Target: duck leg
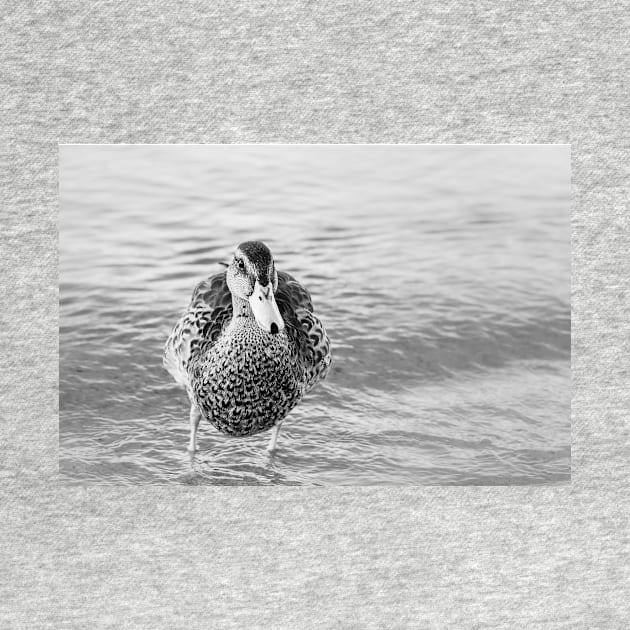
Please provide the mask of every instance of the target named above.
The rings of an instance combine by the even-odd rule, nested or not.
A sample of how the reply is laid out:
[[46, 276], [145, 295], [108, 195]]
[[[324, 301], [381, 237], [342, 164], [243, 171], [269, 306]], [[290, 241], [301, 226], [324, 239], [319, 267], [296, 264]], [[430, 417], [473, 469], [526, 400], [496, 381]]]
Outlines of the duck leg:
[[193, 453], [197, 450], [196, 443], [196, 434], [199, 423], [201, 418], [201, 414], [199, 410], [195, 404], [191, 402], [190, 414], [189, 418], [190, 422], [190, 438], [188, 448], [189, 452]]
[[268, 452], [271, 453], [275, 452], [277, 440], [279, 432], [282, 423], [281, 421], [273, 427], [271, 437], [267, 449]]

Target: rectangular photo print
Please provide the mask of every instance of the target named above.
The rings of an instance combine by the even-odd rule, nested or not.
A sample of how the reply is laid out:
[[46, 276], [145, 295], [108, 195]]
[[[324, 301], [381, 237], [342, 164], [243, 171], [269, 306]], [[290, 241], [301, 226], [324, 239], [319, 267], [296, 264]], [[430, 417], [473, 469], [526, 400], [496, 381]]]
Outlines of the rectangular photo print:
[[571, 482], [570, 146], [563, 145], [64, 145], [59, 148], [60, 213], [59, 218], [60, 317], [59, 328], [59, 475], [65, 484], [328, 485], [551, 485]]

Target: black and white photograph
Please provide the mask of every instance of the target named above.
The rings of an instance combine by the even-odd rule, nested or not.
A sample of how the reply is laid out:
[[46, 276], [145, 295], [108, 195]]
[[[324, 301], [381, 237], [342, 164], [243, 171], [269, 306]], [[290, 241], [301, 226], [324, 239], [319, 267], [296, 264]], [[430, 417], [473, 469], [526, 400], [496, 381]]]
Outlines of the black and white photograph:
[[564, 485], [571, 480], [570, 146], [561, 145], [182, 145], [60, 145], [59, 150], [59, 474], [64, 484], [303, 485], [307, 486]]

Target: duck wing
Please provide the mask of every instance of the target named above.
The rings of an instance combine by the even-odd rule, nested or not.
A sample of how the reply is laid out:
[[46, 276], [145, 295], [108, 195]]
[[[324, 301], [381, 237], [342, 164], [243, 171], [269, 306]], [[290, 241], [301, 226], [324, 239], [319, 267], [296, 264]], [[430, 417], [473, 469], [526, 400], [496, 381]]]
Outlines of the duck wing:
[[286, 330], [296, 352], [298, 360], [304, 369], [305, 392], [309, 390], [318, 380], [325, 378], [331, 362], [331, 352], [329, 338], [322, 323], [314, 313], [311, 296], [308, 290], [289, 274], [285, 272], [278, 272], [278, 286], [275, 296], [278, 307], [285, 323]]
[[186, 387], [188, 382], [187, 367], [192, 357], [203, 342], [205, 348], [214, 344], [224, 328], [230, 322], [232, 315], [232, 298], [226, 280], [226, 275], [225, 271], [214, 275], [199, 283], [193, 291], [190, 304], [187, 310], [175, 326], [165, 345], [164, 351], [163, 364], [166, 369], [181, 386]]

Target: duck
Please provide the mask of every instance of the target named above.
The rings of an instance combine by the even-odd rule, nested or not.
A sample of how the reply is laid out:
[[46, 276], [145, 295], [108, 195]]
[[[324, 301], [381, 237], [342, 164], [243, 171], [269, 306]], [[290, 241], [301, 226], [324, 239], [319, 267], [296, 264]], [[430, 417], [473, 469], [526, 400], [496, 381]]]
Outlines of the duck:
[[289, 273], [277, 270], [270, 248], [261, 241], [246, 241], [237, 246], [230, 263], [222, 263], [226, 269], [198, 283], [194, 289], [188, 308], [175, 325], [164, 346], [163, 365], [178, 385], [186, 390], [190, 403], [188, 452], [197, 451], [197, 430], [202, 417], [221, 433], [237, 437], [249, 436], [271, 430], [271, 436], [267, 449], [272, 454], [276, 449], [280, 428], [287, 415], [317, 383], [325, 378], [331, 365], [331, 344], [323, 324], [315, 314], [310, 292]]

